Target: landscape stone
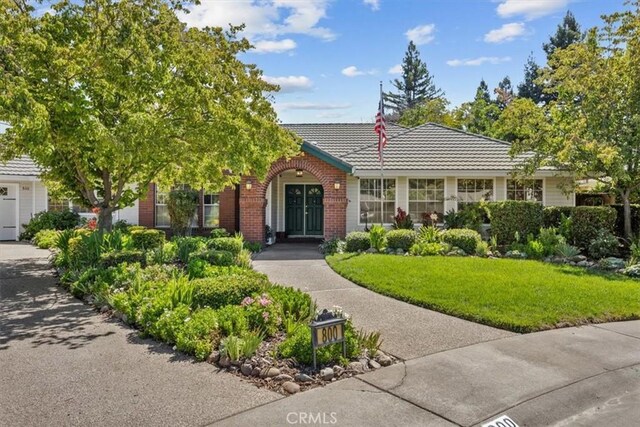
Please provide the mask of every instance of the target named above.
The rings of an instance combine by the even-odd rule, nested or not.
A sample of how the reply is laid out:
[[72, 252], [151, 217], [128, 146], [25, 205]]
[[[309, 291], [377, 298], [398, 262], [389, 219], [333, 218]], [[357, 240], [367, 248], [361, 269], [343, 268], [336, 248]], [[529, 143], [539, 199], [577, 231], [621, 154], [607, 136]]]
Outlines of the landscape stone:
[[336, 365], [334, 365], [333, 368], [332, 368], [336, 377], [342, 375], [342, 372], [343, 374], [345, 370], [342, 366]]
[[379, 354], [376, 358], [377, 362], [382, 366], [388, 366], [392, 364], [392, 359], [388, 356], [385, 354]]
[[381, 368], [381, 365], [377, 362], [374, 360], [370, 360], [369, 363], [369, 367], [372, 369], [377, 369]]
[[208, 357], [207, 360], [207, 362], [213, 364], [218, 363], [218, 362], [220, 359], [220, 355], [219, 351], [214, 350]]
[[325, 368], [320, 371], [320, 375], [322, 379], [326, 381], [330, 381], [334, 376], [334, 370], [331, 368]]
[[292, 381], [293, 379], [294, 378], [287, 374], [280, 374], [272, 378], [276, 381]]
[[260, 373], [260, 377], [263, 378], [271, 378], [276, 377], [281, 374], [280, 373], [280, 369], [274, 367], [270, 367], [268, 368], [264, 368]]
[[377, 253], [379, 252], [374, 248], [370, 248], [365, 251], [365, 252], [370, 254]]
[[240, 370], [244, 376], [251, 376], [253, 371], [253, 366], [250, 364], [249, 364], [246, 363], [241, 365]]
[[261, 369], [257, 367], [254, 367], [251, 373], [251, 376], [256, 377], [260, 376]]
[[103, 313], [105, 313], [109, 311], [109, 307], [108, 305], [104, 305], [100, 308], [100, 312]]
[[353, 371], [359, 373], [364, 373], [364, 367], [361, 362], [350, 362], [347, 367], [348, 370]]
[[227, 356], [223, 356], [222, 358], [221, 356], [218, 362], [219, 366], [224, 367], [222, 368], [227, 368], [231, 365], [231, 361], [229, 357]]
[[283, 388], [286, 392], [290, 394], [294, 394], [300, 391], [300, 385], [295, 383], [296, 382], [288, 381], [283, 384]]
[[592, 264], [591, 263], [585, 260], [575, 263], [579, 267], [588, 267]]
[[311, 377], [303, 373], [299, 373], [295, 375], [295, 380], [299, 382], [311, 382], [314, 380]]

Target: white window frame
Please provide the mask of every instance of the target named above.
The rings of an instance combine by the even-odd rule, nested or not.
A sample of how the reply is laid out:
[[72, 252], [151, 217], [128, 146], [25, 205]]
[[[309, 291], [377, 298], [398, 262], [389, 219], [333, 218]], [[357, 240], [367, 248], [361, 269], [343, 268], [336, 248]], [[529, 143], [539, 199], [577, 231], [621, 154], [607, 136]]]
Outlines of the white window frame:
[[[406, 185], [407, 189], [406, 194], [407, 195], [406, 200], [407, 213], [410, 214], [410, 210], [409, 207], [411, 202], [409, 193], [410, 191], [410, 186], [409, 181], [412, 179], [443, 180], [444, 184], [442, 205], [443, 203], [443, 209], [442, 216], [444, 217], [446, 210], [446, 205], [448, 190], [447, 177], [414, 177], [406, 177]], [[412, 217], [412, 221], [416, 224], [422, 223], [422, 218], [416, 218]]]
[[[532, 181], [537, 180], [542, 181], [542, 201], [541, 199], [542, 206], [547, 206], [546, 201], [546, 178], [544, 177], [533, 177], [535, 178], [526, 179], [522, 181]], [[510, 200], [508, 197], [508, 181], [513, 180], [514, 179], [506, 177], [504, 181], [504, 188], [505, 200]], [[573, 204], [575, 207], [575, 191], [574, 194], [574, 204]]]
[[[358, 184], [357, 193], [358, 197], [357, 201], [358, 211], [358, 224], [359, 226], [379, 224], [378, 222], [362, 222], [361, 201], [361, 184], [363, 179], [370, 179], [381, 180], [381, 177], [358, 177]], [[395, 192], [394, 207], [393, 212], [395, 216], [398, 206], [398, 177], [384, 177], [384, 180], [395, 180]], [[389, 226], [393, 224], [393, 222], [383, 222], [382, 225]], [[383, 203], [382, 199], [379, 203]], [[383, 191], [383, 189], [380, 190]]]
[[[456, 177], [455, 192], [455, 203], [454, 208], [456, 212], [459, 210], [459, 202], [460, 204], [459, 195], [459, 180], [491, 180], [493, 184], [492, 183], [492, 188], [493, 196], [491, 201], [497, 201], [496, 184], [496, 177], [477, 177]], [[506, 180], [505, 185], [506, 187]]]
[[158, 222], [157, 210], [158, 206], [165, 206], [166, 208], [167, 204], [165, 203], [158, 203], [158, 194], [163, 193], [168, 194], [168, 192], [162, 190], [157, 184], [155, 185], [154, 186], [154, 227], [157, 228], [170, 228], [170, 224], [164, 225], [159, 225]]
[[[220, 228], [220, 192], [208, 192], [208, 190], [203, 190], [202, 193], [201, 206], [202, 220], [202, 224], [203, 228], [207, 229], [211, 229]], [[216, 206], [217, 204], [218, 209], [218, 213], [217, 217], [218, 225], [216, 226], [210, 226], [206, 225], [206, 207], [212, 207]], [[217, 197], [217, 203], [209, 204], [205, 203], [205, 197], [208, 195]]]

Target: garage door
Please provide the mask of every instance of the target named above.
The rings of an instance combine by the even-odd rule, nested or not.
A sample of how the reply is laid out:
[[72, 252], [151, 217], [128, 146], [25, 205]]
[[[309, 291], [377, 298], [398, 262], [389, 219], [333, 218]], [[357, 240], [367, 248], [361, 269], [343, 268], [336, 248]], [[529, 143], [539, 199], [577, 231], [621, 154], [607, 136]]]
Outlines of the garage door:
[[13, 185], [5, 184], [0, 183], [0, 240], [16, 240], [18, 231], [17, 226], [17, 186]]

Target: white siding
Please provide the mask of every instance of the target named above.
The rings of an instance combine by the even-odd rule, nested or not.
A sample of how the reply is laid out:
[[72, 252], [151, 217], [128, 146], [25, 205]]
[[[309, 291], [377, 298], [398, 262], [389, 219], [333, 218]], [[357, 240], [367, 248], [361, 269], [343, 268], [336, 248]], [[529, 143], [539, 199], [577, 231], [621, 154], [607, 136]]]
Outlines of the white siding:
[[48, 192], [45, 185], [39, 181], [35, 181], [35, 213], [48, 210]]
[[445, 186], [445, 208], [444, 206], [445, 213], [453, 209], [457, 209], [457, 203], [456, 199], [457, 195], [457, 182], [456, 177], [446, 177]]
[[21, 233], [24, 229], [23, 224], [27, 224], [30, 220], [34, 213], [32, 212], [33, 206], [33, 195], [35, 182], [21, 182], [18, 184], [19, 198], [19, 229]]
[[132, 225], [137, 225], [139, 220], [139, 203], [137, 199], [133, 206], [124, 208], [114, 212], [113, 217], [113, 221], [123, 220]]
[[575, 193], [565, 194], [559, 187], [565, 179], [558, 177], [549, 177], [545, 179], [544, 194], [546, 206], [575, 206]]
[[364, 228], [359, 225], [359, 178], [352, 176], [347, 176], [347, 198], [349, 202], [347, 206], [347, 210], [346, 229], [347, 233], [353, 231], [361, 230]]
[[495, 180], [495, 190], [494, 188], [495, 196], [495, 200], [498, 201], [506, 200], [506, 181], [505, 177], [496, 177]]

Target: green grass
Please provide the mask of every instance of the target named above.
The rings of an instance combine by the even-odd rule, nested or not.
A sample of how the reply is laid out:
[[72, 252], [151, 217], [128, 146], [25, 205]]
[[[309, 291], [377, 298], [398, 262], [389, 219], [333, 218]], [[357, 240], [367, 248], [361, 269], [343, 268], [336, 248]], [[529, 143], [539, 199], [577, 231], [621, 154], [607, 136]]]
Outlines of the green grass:
[[336, 272], [358, 284], [374, 291], [417, 305], [477, 322], [518, 332], [528, 332], [558, 327], [621, 320], [640, 319], [640, 281], [613, 274], [595, 274], [580, 268], [548, 264], [536, 261], [466, 257], [407, 257], [365, 254], [341, 254], [327, 257], [328, 263]]

